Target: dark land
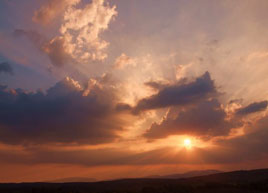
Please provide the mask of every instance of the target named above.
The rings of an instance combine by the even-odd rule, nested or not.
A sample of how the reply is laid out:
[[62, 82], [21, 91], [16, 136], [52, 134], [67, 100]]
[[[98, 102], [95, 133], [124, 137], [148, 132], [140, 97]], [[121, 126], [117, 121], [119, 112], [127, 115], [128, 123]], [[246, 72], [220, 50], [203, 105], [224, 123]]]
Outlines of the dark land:
[[239, 171], [220, 173], [213, 174], [202, 176], [183, 178], [178, 179], [173, 177], [171, 178], [150, 178], [128, 179], [123, 179], [110, 181], [79, 183], [81, 182], [71, 183], [12, 183], [0, 184], [0, 192], [3, 193], [268, 193], [268, 169], [257, 169], [259, 170]]

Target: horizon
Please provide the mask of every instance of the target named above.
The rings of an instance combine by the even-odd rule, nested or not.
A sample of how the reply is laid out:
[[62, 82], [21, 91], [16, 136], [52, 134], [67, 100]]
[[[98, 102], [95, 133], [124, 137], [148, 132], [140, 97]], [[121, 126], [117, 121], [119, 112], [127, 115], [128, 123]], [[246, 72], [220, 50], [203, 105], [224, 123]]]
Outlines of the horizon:
[[[224, 174], [229, 174], [243, 172], [255, 172], [268, 170], [268, 168], [254, 168], [256, 169], [251, 169], [247, 170], [243, 169], [239, 170], [226, 171], [212, 170], [214, 169], [208, 170], [192, 170], [187, 172], [181, 173], [173, 173], [162, 175], [156, 175], [139, 177], [119, 178], [114, 178], [98, 180], [99, 179], [84, 177], [71, 177], [65, 178], [53, 179], [46, 181], [31, 181], [11, 182], [0, 182], [0, 184], [27, 184], [44, 183], [49, 184], [80, 183], [88, 183], [109, 182], [113, 182], [125, 180], [143, 180], [141, 179], [156, 180], [176, 180], [187, 179], [204, 178], [212, 176], [218, 176]], [[193, 175], [189, 175], [187, 174], [192, 174], [193, 172]]]
[[268, 168], [268, 115], [267, 111], [268, 101], [268, 40], [266, 36], [268, 29], [268, 0], [239, 0], [205, 1], [183, 0], [138, 0], [134, 1], [114, 0], [1, 0], [0, 6], [0, 183], [48, 181], [73, 177], [98, 179], [100, 181], [109, 179], [134, 178], [156, 175], [182, 174], [186, 172], [211, 170], [226, 171], [249, 170], [259, 168]]

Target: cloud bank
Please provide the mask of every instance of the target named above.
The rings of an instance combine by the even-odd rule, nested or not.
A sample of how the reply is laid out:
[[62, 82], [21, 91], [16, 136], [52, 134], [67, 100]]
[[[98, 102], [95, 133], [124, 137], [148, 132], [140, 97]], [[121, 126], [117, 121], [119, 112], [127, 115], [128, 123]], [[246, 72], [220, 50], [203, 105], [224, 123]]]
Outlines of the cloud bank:
[[10, 90], [3, 86], [1, 87], [0, 92], [0, 142], [8, 144], [43, 144], [52, 143], [75, 144], [97, 144], [111, 142], [118, 138], [118, 132], [123, 130], [124, 122], [120, 117], [115, 108], [116, 95], [114, 90], [106, 86], [100, 86], [100, 84], [91, 84], [90, 87], [83, 88], [80, 84], [72, 79], [67, 77], [50, 88], [44, 93], [40, 91], [36, 92], [27, 92], [21, 89]]

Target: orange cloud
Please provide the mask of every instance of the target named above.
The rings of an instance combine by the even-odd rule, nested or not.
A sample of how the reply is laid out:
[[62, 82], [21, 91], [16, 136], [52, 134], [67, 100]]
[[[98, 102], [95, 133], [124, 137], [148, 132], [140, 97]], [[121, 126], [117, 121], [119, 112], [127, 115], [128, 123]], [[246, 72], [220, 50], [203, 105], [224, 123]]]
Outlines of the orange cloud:
[[35, 11], [34, 15], [32, 19], [34, 22], [39, 23], [43, 25], [46, 25], [50, 23], [56, 17], [68, 7], [74, 5], [78, 4], [81, 0], [50, 0], [46, 3], [48, 4], [43, 5], [39, 10]]
[[110, 22], [117, 15], [116, 6], [110, 7], [108, 3], [104, 0], [94, 0], [81, 8], [75, 7], [81, 0], [73, 0], [71, 1], [61, 0], [49, 1], [47, 5], [42, 6], [39, 10], [35, 12], [33, 19], [35, 21], [45, 24], [52, 20], [63, 12], [63, 19], [59, 31], [60, 34], [56, 36], [42, 46], [42, 50], [47, 53], [52, 63], [57, 66], [60, 66], [71, 61], [81, 63], [85, 63], [92, 59], [93, 61], [104, 60], [107, 56], [105, 50], [109, 44], [109, 43], [100, 38], [100, 34], [107, 29]]

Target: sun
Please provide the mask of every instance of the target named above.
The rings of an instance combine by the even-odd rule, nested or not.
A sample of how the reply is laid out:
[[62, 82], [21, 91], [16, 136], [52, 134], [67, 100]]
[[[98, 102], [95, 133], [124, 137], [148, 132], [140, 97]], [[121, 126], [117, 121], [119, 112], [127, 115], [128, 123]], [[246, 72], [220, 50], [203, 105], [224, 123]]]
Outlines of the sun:
[[184, 147], [188, 149], [190, 149], [192, 147], [192, 143], [190, 139], [188, 138], [184, 140]]

